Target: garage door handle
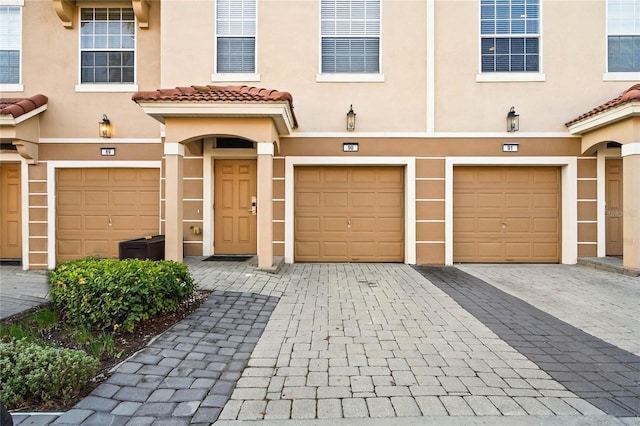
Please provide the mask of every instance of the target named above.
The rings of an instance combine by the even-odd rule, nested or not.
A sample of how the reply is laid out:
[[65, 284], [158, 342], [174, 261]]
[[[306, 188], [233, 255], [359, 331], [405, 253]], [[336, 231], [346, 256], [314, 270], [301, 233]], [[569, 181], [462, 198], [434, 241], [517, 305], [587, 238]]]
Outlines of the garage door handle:
[[113, 217], [109, 216], [109, 226], [112, 226], [112, 218]]
[[351, 226], [351, 223], [349, 218], [347, 221], [348, 228], [352, 227]]

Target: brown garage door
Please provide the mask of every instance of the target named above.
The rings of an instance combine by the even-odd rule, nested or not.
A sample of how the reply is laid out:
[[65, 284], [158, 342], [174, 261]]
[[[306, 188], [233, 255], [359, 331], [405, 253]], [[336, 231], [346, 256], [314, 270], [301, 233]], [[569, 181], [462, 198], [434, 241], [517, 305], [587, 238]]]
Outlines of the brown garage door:
[[95, 256], [103, 258], [118, 258], [118, 243], [123, 240], [158, 234], [159, 228], [159, 169], [101, 168], [89, 169], [56, 169], [56, 262], [77, 259], [88, 256]]
[[560, 170], [556, 167], [468, 167], [454, 167], [454, 194], [453, 221], [454, 241], [454, 262], [560, 262]]
[[340, 261], [381, 262], [400, 262], [404, 260], [404, 172], [402, 167], [387, 167], [305, 166], [295, 168], [295, 251], [294, 256], [296, 261]]

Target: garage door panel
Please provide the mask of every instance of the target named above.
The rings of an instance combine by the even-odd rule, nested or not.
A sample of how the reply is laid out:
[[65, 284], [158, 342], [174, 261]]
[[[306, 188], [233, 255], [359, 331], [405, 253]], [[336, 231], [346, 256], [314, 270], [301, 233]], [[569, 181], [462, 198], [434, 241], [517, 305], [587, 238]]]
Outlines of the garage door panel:
[[533, 246], [534, 255], [539, 258], [547, 258], [551, 261], [559, 256], [558, 245], [553, 242], [546, 243], [542, 242], [540, 243], [534, 243]]
[[68, 231], [72, 231], [76, 230], [78, 231], [82, 229], [82, 216], [78, 215], [58, 214], [57, 226], [59, 230]]
[[320, 225], [321, 221], [320, 217], [315, 216], [313, 217], [297, 217], [295, 220], [295, 233], [312, 233], [321, 231], [321, 227]]
[[527, 168], [512, 168], [508, 169], [505, 169], [505, 184], [528, 184], [530, 180], [530, 175], [531, 171]]
[[[402, 167], [378, 167], [364, 166], [358, 167], [336, 166], [305, 166], [295, 168], [295, 197], [294, 258], [298, 261], [402, 261], [404, 257], [404, 220], [403, 215], [404, 203], [403, 186], [404, 172]], [[389, 245], [384, 250], [379, 246], [383, 243]], [[318, 243], [318, 250], [312, 245]]]
[[397, 211], [397, 206], [402, 205], [404, 198], [404, 193], [397, 191], [395, 192], [382, 192], [377, 195], [377, 205], [382, 208], [390, 207], [396, 211]]
[[504, 174], [503, 170], [492, 168], [479, 168], [477, 171], [477, 182], [482, 185], [490, 183], [500, 183], [504, 181]]
[[343, 241], [326, 241], [321, 245], [322, 249], [322, 255], [328, 259], [333, 260], [343, 260], [347, 259], [348, 247], [348, 243]]
[[[82, 216], [82, 220], [81, 223], [83, 224], [82, 229], [84, 231], [109, 231], [109, 215], [91, 215], [87, 214]], [[115, 228], [117, 222], [121, 221], [117, 220], [111, 222]]]
[[476, 228], [475, 223], [475, 218], [461, 218], [459, 217], [454, 219], [453, 224], [454, 229], [459, 233], [463, 233], [474, 232]]
[[116, 214], [103, 220], [101, 223], [111, 227], [113, 232], [128, 231], [134, 231], [139, 228], [138, 220], [138, 216], [132, 215]]
[[372, 208], [376, 206], [376, 196], [375, 192], [351, 192], [350, 197], [350, 206], [356, 209], [361, 208]]
[[559, 208], [559, 197], [557, 193], [539, 193], [533, 195], [533, 204], [534, 208], [546, 208], [550, 209], [554, 211]]
[[316, 208], [320, 206], [320, 201], [321, 197], [319, 193], [297, 193], [296, 198], [295, 205], [296, 209], [309, 208]]
[[137, 191], [133, 190], [115, 190], [111, 192], [112, 198], [110, 201], [113, 206], [120, 207], [127, 207], [127, 208], [135, 206], [138, 204], [138, 195]]
[[83, 202], [81, 208], [84, 210], [94, 210], [103, 211], [108, 210], [109, 205], [110, 201], [110, 191], [106, 190], [93, 190], [93, 191], [85, 189], [83, 193]]
[[81, 181], [83, 186], [91, 186], [100, 187], [109, 186], [111, 182], [109, 170], [112, 169], [83, 169]]
[[558, 167], [525, 166], [521, 167], [497, 166], [493, 167], [459, 166], [454, 168], [453, 220], [454, 232], [454, 262], [559, 262], [560, 248], [560, 172]]
[[56, 245], [57, 245], [57, 252], [59, 256], [62, 255], [62, 256], [79, 258], [83, 257], [83, 245], [81, 239], [68, 239], [64, 240], [59, 240]]
[[504, 194], [500, 193], [480, 193], [476, 195], [476, 200], [475, 205], [479, 208], [489, 208], [494, 209], [500, 206], [504, 206]]
[[505, 218], [505, 224], [504, 230], [507, 234], [520, 233], [529, 234], [532, 230], [531, 223], [531, 219], [527, 217], [528, 218], [518, 218], [509, 217]]
[[554, 237], [558, 235], [559, 231], [558, 221], [554, 218], [535, 218], [533, 221], [533, 229], [535, 234], [550, 234], [554, 236]]
[[470, 208], [475, 206], [475, 202], [476, 198], [474, 193], [455, 193], [454, 196], [454, 205], [461, 207], [465, 207]]
[[138, 202], [139, 207], [151, 210], [157, 212], [159, 208], [159, 196], [157, 191], [139, 191], [137, 196]]
[[112, 241], [104, 239], [85, 239], [84, 242], [84, 252], [88, 256], [93, 256], [101, 258], [107, 257], [109, 252]]
[[349, 201], [349, 197], [348, 193], [344, 192], [326, 192], [323, 197], [323, 205], [326, 207], [341, 207], [343, 208], [348, 206]]
[[502, 232], [502, 221], [500, 218], [488, 217], [478, 217], [475, 221], [475, 225], [473, 231], [481, 234], [484, 233], [491, 233], [493, 234]]
[[346, 232], [348, 225], [347, 218], [343, 217], [326, 217], [322, 218], [323, 227], [320, 231], [327, 232]]
[[59, 191], [56, 197], [57, 205], [57, 210], [69, 210], [76, 211], [81, 208], [82, 204], [82, 193], [78, 191], [74, 190], [75, 191]]
[[404, 227], [404, 218], [400, 218], [392, 217], [393, 218], [385, 217], [379, 217], [377, 223], [377, 232], [386, 233], [390, 233], [394, 235], [398, 238], [400, 238], [402, 234]]
[[477, 255], [481, 258], [499, 258], [504, 256], [503, 250], [505, 245], [500, 242], [480, 242], [476, 245]]
[[511, 259], [522, 259], [531, 258], [532, 254], [531, 250], [533, 245], [528, 242], [509, 242], [505, 244], [505, 252], [507, 253], [507, 257]]
[[505, 209], [522, 208], [530, 208], [532, 203], [532, 198], [530, 194], [525, 193], [509, 194], [505, 194]]

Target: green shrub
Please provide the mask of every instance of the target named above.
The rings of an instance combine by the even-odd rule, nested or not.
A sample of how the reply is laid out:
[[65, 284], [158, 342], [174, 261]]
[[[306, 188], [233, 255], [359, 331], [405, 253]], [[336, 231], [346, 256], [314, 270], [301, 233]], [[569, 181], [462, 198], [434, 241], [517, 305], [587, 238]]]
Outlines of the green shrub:
[[51, 298], [54, 305], [60, 312], [63, 319], [72, 324], [82, 325], [101, 330], [123, 330], [131, 332], [138, 322], [160, 313], [164, 314], [178, 310], [181, 301], [193, 294], [195, 284], [185, 264], [172, 261], [158, 261], [131, 259], [123, 260], [110, 260], [85, 259], [62, 263], [50, 273]]
[[9, 409], [18, 408], [20, 404], [27, 400], [37, 400], [41, 401], [58, 400], [66, 402], [73, 398], [86, 382], [96, 374], [99, 364], [97, 360], [87, 355], [82, 351], [56, 348], [51, 346], [45, 346], [24, 340], [12, 340], [8, 342], [0, 342], [0, 398]]

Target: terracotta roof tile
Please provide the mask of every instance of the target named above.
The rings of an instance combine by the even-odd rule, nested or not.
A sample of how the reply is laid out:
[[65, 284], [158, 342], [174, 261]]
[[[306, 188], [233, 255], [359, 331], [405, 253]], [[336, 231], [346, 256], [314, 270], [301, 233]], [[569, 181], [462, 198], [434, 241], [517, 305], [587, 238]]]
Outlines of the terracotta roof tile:
[[0, 115], [10, 115], [14, 118], [16, 118], [48, 103], [48, 98], [42, 94], [38, 94], [28, 98], [0, 98]]
[[640, 84], [635, 84], [625, 91], [619, 96], [595, 108], [564, 124], [568, 127], [576, 123], [605, 111], [633, 101], [640, 101]]
[[[290, 93], [267, 89], [248, 86], [214, 86], [212, 85], [200, 86], [193, 85], [188, 87], [178, 87], [170, 89], [160, 89], [152, 91], [140, 91], [132, 95], [132, 100], [136, 102], [193, 102], [216, 103], [275, 102], [287, 102], [293, 114], [293, 101]], [[293, 117], [295, 126], [297, 126], [297, 121], [294, 113]]]

